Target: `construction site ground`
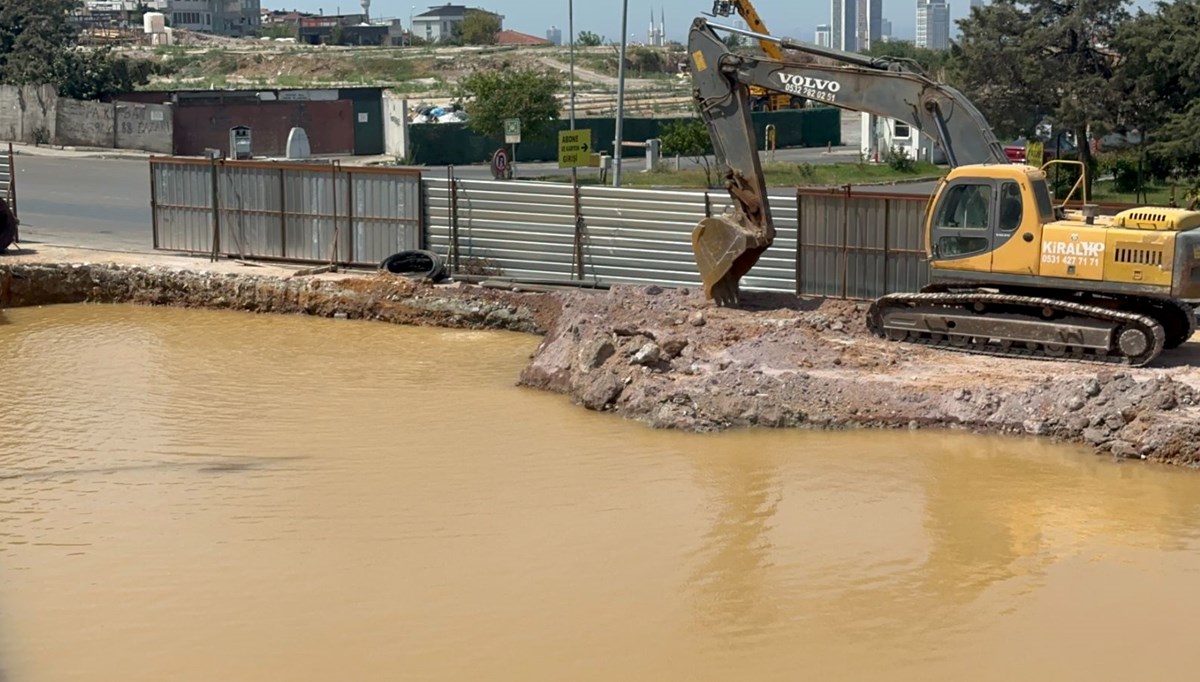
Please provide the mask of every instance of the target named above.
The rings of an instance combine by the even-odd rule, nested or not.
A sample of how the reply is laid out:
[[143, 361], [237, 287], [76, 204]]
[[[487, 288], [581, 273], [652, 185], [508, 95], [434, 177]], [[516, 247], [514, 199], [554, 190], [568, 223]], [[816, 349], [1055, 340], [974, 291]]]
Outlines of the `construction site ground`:
[[1195, 338], [1145, 368], [994, 358], [884, 341], [865, 332], [865, 303], [750, 292], [741, 309], [719, 308], [706, 301], [699, 290], [619, 285], [607, 291], [561, 289], [545, 292], [516, 291], [457, 283], [433, 285], [366, 271], [295, 276], [300, 266], [258, 266], [188, 257], [83, 251], [42, 246], [0, 258], [0, 303], [1, 307], [89, 301], [135, 303], [313, 315], [448, 327], [509, 329], [543, 335], [543, 340], [517, 381], [524, 386], [561, 393], [586, 408], [613, 412], [657, 427], [701, 431], [746, 427], [855, 428], [949, 428], [1044, 437], [1085, 444], [1111, 456], [1193, 465], [1200, 461], [1200, 339]]

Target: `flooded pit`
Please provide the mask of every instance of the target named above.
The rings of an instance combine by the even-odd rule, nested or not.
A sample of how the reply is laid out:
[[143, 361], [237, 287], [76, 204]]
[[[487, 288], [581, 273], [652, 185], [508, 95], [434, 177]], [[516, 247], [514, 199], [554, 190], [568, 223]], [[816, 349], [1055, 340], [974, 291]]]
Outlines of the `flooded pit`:
[[0, 333], [0, 373], [6, 390], [0, 444], [0, 680], [447, 680], [1010, 679], [1184, 678], [1200, 663], [1190, 635], [1200, 624], [1200, 473], [1139, 463], [1122, 463], [1037, 441], [935, 433], [758, 431], [700, 435], [661, 431], [573, 406], [566, 399], [513, 386], [539, 339], [515, 334], [449, 331], [331, 320], [116, 306], [4, 310]]

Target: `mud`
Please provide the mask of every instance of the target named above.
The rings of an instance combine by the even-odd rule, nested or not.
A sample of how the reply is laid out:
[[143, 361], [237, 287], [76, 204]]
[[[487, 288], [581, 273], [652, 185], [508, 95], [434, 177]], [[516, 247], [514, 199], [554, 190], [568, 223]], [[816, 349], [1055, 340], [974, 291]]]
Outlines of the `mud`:
[[0, 262], [0, 307], [89, 302], [163, 305], [309, 315], [457, 328], [513, 330], [545, 336], [519, 381], [523, 386], [561, 393], [588, 409], [614, 412], [659, 428], [711, 431], [740, 427], [841, 428], [960, 428], [979, 432], [1018, 433], [1088, 444], [1104, 454], [1195, 466], [1200, 460], [1200, 344], [1194, 340], [1163, 355], [1153, 367], [1136, 369], [1044, 361], [989, 358], [884, 341], [866, 334], [863, 303], [811, 300], [784, 295], [751, 294], [739, 311], [715, 307], [697, 290], [618, 286], [607, 292], [565, 290], [552, 293], [520, 293], [463, 284], [433, 285], [386, 274], [295, 276], [281, 268], [244, 268], [226, 262], [208, 266], [193, 260], [126, 256], [109, 263], [43, 262], [58, 253], [7, 257]]
[[842, 301], [806, 301], [787, 296], [752, 296], [745, 311], [714, 308], [697, 291], [618, 287], [603, 296], [569, 299], [519, 381], [526, 386], [560, 392], [590, 409], [613, 411], [657, 427], [709, 431], [738, 427], [875, 428], [950, 427], [982, 432], [1029, 434], [1085, 444], [1118, 457], [1150, 459], [1191, 466], [1200, 461], [1200, 375], [1190, 367], [1169, 365], [1197, 359], [1195, 342], [1163, 357], [1158, 367], [1138, 369], [1041, 361], [988, 358], [884, 341], [868, 335], [863, 322], [865, 305]]

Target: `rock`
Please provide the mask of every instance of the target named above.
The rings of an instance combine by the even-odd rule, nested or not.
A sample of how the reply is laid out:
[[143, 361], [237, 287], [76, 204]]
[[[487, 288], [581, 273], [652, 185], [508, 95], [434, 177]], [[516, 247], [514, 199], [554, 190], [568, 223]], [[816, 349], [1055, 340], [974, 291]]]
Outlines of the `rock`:
[[1119, 412], [1113, 412], [1106, 415], [1104, 419], [1104, 425], [1108, 427], [1109, 430], [1114, 431], [1118, 430], [1124, 427], [1127, 422]]
[[964, 388], [960, 388], [954, 392], [954, 398], [959, 401], [965, 401], [969, 400], [971, 396], [971, 392], [967, 389]]
[[580, 350], [578, 358], [580, 367], [586, 372], [601, 367], [608, 359], [614, 355], [615, 349], [611, 341], [605, 338], [596, 338], [587, 343]]
[[1067, 420], [1066, 425], [1067, 429], [1074, 434], [1081, 432], [1089, 426], [1089, 420], [1086, 416], [1078, 415], [1074, 415]]
[[1101, 391], [1101, 386], [1099, 381], [1094, 378], [1090, 378], [1084, 384], [1084, 393], [1089, 398], [1098, 396]]
[[590, 410], [601, 410], [617, 400], [624, 388], [625, 383], [615, 375], [611, 373], [605, 373], [594, 381], [588, 382], [579, 393], [581, 403]]
[[1109, 431], [1094, 427], [1090, 427], [1082, 431], [1082, 436], [1085, 441], [1094, 446], [1100, 446], [1112, 440]]
[[1113, 455], [1117, 457], [1129, 459], [1139, 459], [1140, 455], [1137, 449], [1129, 442], [1121, 440], [1116, 440], [1111, 443], [1109, 447]]
[[348, 319], [347, 313], [339, 311], [334, 313], [333, 318], [335, 319], [344, 320]]
[[662, 293], [663, 289], [656, 285], [649, 285], [644, 290], [645, 294], [651, 296], [656, 296]]
[[631, 365], [651, 366], [658, 363], [661, 359], [661, 349], [656, 343], [648, 342], [642, 346], [639, 350], [634, 353], [630, 361]]
[[1024, 421], [1022, 425], [1024, 430], [1027, 434], [1040, 436], [1048, 434], [1050, 429], [1046, 421], [1034, 419], [1029, 419]]
[[686, 338], [680, 337], [669, 337], [662, 342], [661, 349], [664, 357], [668, 359], [673, 359], [679, 356], [687, 346], [689, 342]]
[[1080, 410], [1085, 406], [1086, 402], [1084, 399], [1078, 396], [1071, 396], [1065, 403], [1067, 410], [1074, 412]]
[[841, 321], [836, 321], [829, 325], [829, 330], [836, 332], [840, 332], [845, 329], [845, 325]]
[[706, 317], [703, 311], [697, 311], [687, 318], [689, 324], [694, 327], [703, 327], [706, 323]]

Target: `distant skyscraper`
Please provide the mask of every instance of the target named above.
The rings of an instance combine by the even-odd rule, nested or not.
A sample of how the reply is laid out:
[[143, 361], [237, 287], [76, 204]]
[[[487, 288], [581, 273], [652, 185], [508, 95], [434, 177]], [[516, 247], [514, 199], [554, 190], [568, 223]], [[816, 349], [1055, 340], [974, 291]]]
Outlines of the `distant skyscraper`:
[[941, 50], [948, 49], [950, 28], [949, 5], [945, 0], [917, 0], [916, 46], [930, 49]]
[[970, 0], [970, 7], [974, 8], [975, 7], [981, 7], [985, 6], [985, 0]]
[[831, 0], [831, 42], [833, 48], [852, 52], [857, 51], [858, 47], [856, 42], [857, 30], [856, 8], [858, 0]]
[[882, 0], [855, 0], [856, 26], [856, 40], [857, 48], [862, 51], [870, 49], [871, 45], [879, 41], [881, 37], [882, 7]]
[[815, 36], [815, 44], [821, 47], [831, 47], [831, 32], [829, 24], [821, 24], [816, 27]]
[[883, 42], [889, 42], [892, 36], [892, 22], [887, 19], [881, 19], [880, 34], [880, 40]]
[[546, 37], [553, 45], [562, 45], [562, 30], [552, 26], [547, 32]]

